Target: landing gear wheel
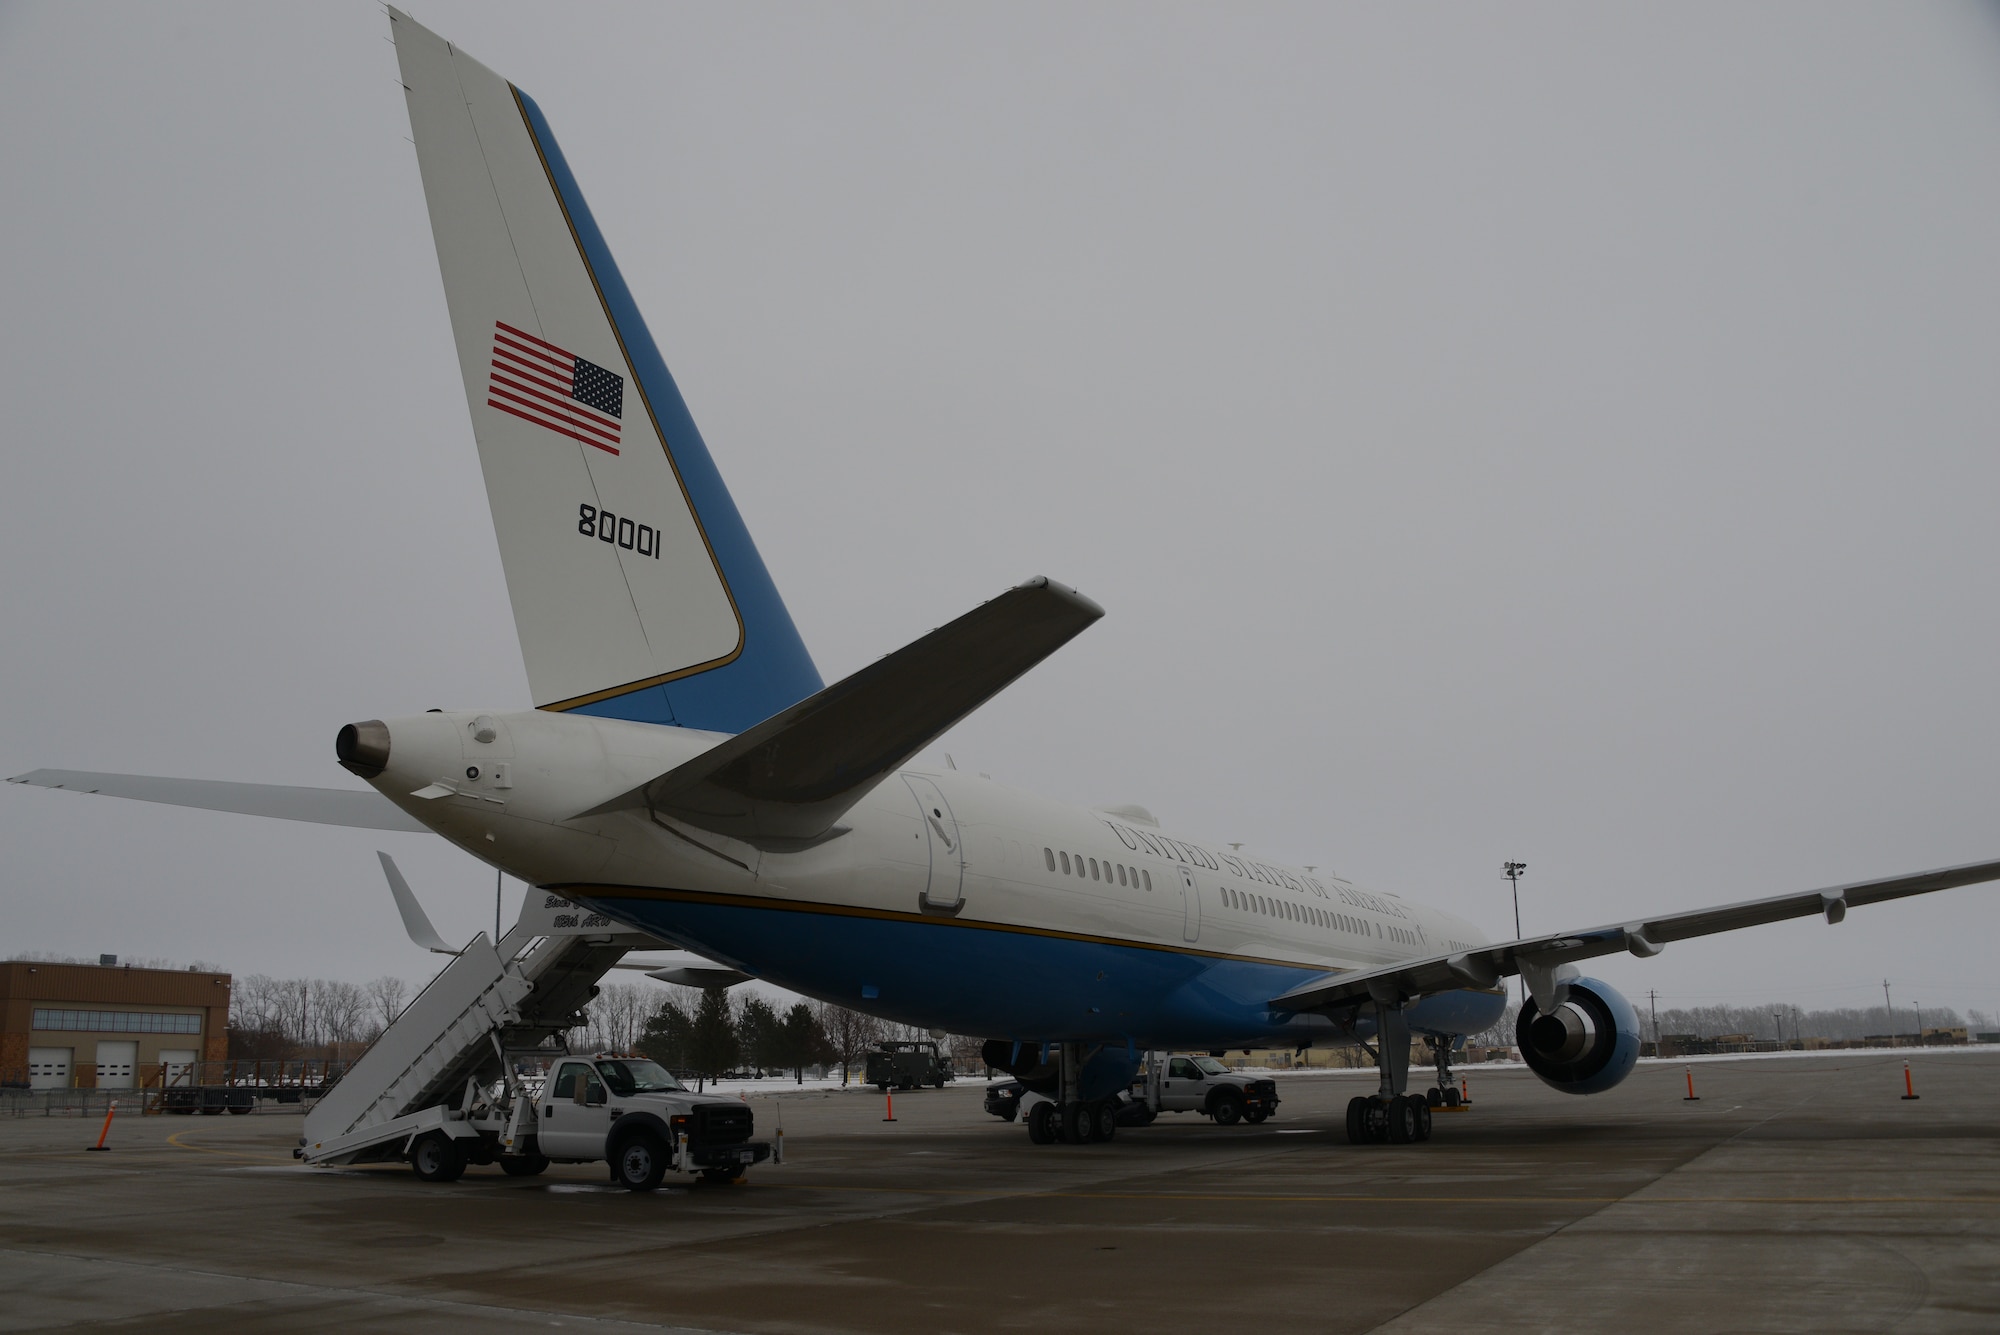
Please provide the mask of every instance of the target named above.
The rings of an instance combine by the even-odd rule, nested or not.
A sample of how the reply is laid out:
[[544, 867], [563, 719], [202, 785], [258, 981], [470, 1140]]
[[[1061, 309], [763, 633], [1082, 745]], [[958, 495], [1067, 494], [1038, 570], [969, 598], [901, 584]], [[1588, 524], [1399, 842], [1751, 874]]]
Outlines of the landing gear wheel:
[[1453, 1108], [1461, 1106], [1461, 1098], [1459, 1090], [1454, 1087], [1447, 1087], [1444, 1091], [1444, 1106]]
[[1418, 1123], [1416, 1139], [1419, 1142], [1426, 1142], [1431, 1138], [1432, 1124], [1432, 1113], [1431, 1108], [1427, 1103], [1416, 1100], [1412, 1100], [1416, 1110]]
[[1064, 1105], [1062, 1120], [1062, 1138], [1068, 1144], [1084, 1144], [1095, 1140], [1095, 1120], [1092, 1113], [1093, 1105], [1080, 1101]]
[[623, 1137], [611, 1150], [611, 1170], [616, 1183], [630, 1191], [649, 1192], [659, 1187], [666, 1171], [668, 1154], [667, 1147], [658, 1136], [648, 1131], [639, 1131]]
[[1262, 1124], [1270, 1115], [1269, 1110], [1260, 1108], [1258, 1109], [1245, 1109], [1243, 1115], [1245, 1120], [1252, 1125]]
[[1348, 1103], [1346, 1113], [1346, 1128], [1348, 1139], [1351, 1144], [1365, 1144], [1374, 1141], [1370, 1131], [1368, 1116], [1370, 1101], [1366, 1096], [1354, 1096]]
[[1406, 1144], [1419, 1140], [1418, 1133], [1421, 1109], [1425, 1107], [1421, 1100], [1405, 1096], [1398, 1096], [1390, 1099], [1387, 1111], [1388, 1138], [1391, 1143]]
[[411, 1149], [409, 1157], [412, 1168], [423, 1181], [446, 1183], [459, 1179], [465, 1168], [465, 1158], [454, 1139], [441, 1132], [433, 1131], [420, 1138]]
[[1427, 1106], [1434, 1108], [1444, 1104], [1445, 1096], [1442, 1090], [1434, 1088], [1426, 1092], [1424, 1099]]
[[1058, 1139], [1057, 1106], [1050, 1102], [1039, 1102], [1030, 1107], [1026, 1115], [1028, 1133], [1031, 1143], [1042, 1145], [1054, 1143]]
[[1210, 1113], [1218, 1126], [1234, 1126], [1243, 1117], [1243, 1107], [1240, 1098], [1233, 1094], [1226, 1094], [1217, 1098]]
[[538, 1153], [530, 1155], [502, 1157], [499, 1162], [505, 1175], [515, 1177], [528, 1177], [538, 1175], [547, 1169], [551, 1160]]
[[1093, 1134], [1092, 1139], [1098, 1142], [1109, 1142], [1115, 1138], [1118, 1124], [1118, 1102], [1114, 1099], [1106, 1099], [1089, 1106], [1093, 1109]]

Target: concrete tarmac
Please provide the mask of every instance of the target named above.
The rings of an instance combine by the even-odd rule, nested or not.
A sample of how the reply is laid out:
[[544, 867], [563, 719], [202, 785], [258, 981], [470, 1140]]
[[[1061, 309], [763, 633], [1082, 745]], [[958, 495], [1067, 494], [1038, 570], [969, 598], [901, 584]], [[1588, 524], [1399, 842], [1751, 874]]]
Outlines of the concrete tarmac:
[[314, 1171], [291, 1161], [299, 1115], [118, 1118], [107, 1154], [85, 1152], [99, 1127], [73, 1118], [0, 1122], [0, 1330], [507, 1332], [554, 1328], [761, 1332], [1427, 1332], [2000, 1331], [2000, 1059], [1996, 1051], [1913, 1054], [1918, 1101], [1903, 1101], [1903, 1054], [1865, 1052], [1696, 1064], [1697, 1102], [1685, 1102], [1682, 1066], [1646, 1063], [1611, 1094], [1579, 1099], [1550, 1091], [1524, 1073], [1469, 1070], [1473, 1110], [1439, 1114], [1430, 1144], [1350, 1147], [1341, 1129], [1346, 1099], [1373, 1086], [1364, 1073], [1284, 1077], [1275, 1121], [1226, 1129], [1185, 1114], [1098, 1146], [1031, 1146], [1023, 1129], [982, 1114], [978, 1081], [898, 1097], [891, 1125], [874, 1090], [753, 1097], [762, 1136], [784, 1119], [788, 1164], [755, 1168], [745, 1184], [632, 1195], [607, 1187], [601, 1165], [558, 1166], [531, 1180], [477, 1167], [451, 1186], [426, 1185], [400, 1166]]

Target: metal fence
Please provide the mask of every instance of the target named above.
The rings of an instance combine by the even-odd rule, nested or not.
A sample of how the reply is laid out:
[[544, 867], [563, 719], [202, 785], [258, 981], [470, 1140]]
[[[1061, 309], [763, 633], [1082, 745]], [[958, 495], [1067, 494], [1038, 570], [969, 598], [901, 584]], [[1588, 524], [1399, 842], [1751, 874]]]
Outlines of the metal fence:
[[246, 1113], [267, 1108], [293, 1108], [315, 1101], [343, 1075], [352, 1062], [338, 1059], [288, 1058], [144, 1065], [134, 1072], [134, 1085], [122, 1088], [85, 1088], [32, 1089], [26, 1071], [0, 1073], [0, 1117], [77, 1116], [105, 1112], [114, 1100], [126, 1111], [141, 1113]]

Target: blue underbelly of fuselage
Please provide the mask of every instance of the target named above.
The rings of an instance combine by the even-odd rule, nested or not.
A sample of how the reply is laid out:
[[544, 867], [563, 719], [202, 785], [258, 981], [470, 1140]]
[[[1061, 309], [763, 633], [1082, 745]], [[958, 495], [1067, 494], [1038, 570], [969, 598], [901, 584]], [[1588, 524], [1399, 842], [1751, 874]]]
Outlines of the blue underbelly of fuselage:
[[[1327, 1017], [1273, 1011], [1267, 1001], [1329, 970], [1229, 958], [1199, 951], [1032, 932], [962, 919], [867, 913], [801, 903], [746, 904], [648, 892], [630, 896], [597, 886], [592, 893], [566, 892], [596, 910], [790, 990], [904, 1023], [962, 1034], [1027, 1041], [1114, 1041], [1151, 1049], [1191, 1049], [1340, 1043], [1350, 1032]], [[1464, 990], [1426, 997], [1406, 1009], [1412, 1031], [1451, 1034], [1479, 1033], [1499, 1020], [1505, 995]], [[1372, 1008], [1363, 1007], [1356, 1028], [1364, 1039], [1374, 1032]]]

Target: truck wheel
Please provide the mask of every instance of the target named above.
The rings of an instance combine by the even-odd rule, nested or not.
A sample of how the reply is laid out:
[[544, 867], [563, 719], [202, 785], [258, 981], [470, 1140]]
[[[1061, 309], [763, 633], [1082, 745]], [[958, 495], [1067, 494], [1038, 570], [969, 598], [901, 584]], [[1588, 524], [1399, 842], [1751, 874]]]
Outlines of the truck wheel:
[[1233, 1126], [1240, 1120], [1243, 1114], [1241, 1098], [1233, 1093], [1225, 1093], [1215, 1098], [1210, 1114], [1219, 1126]]
[[886, 1082], [877, 1082], [878, 1091], [885, 1095], [890, 1091], [890, 1084]]
[[537, 1154], [502, 1157], [499, 1161], [504, 1173], [513, 1177], [526, 1177], [538, 1175], [547, 1169], [551, 1161], [545, 1156]]
[[439, 1131], [434, 1131], [423, 1136], [412, 1146], [409, 1157], [412, 1168], [421, 1179], [428, 1182], [446, 1183], [457, 1180], [465, 1172], [465, 1159], [454, 1139]]
[[612, 1172], [616, 1182], [628, 1190], [638, 1192], [653, 1191], [661, 1185], [667, 1167], [668, 1153], [666, 1145], [653, 1132], [640, 1130], [620, 1138], [610, 1151]]
[[1049, 1102], [1039, 1102], [1032, 1106], [1027, 1112], [1027, 1127], [1031, 1143], [1042, 1145], [1053, 1143], [1056, 1139], [1056, 1106]]

